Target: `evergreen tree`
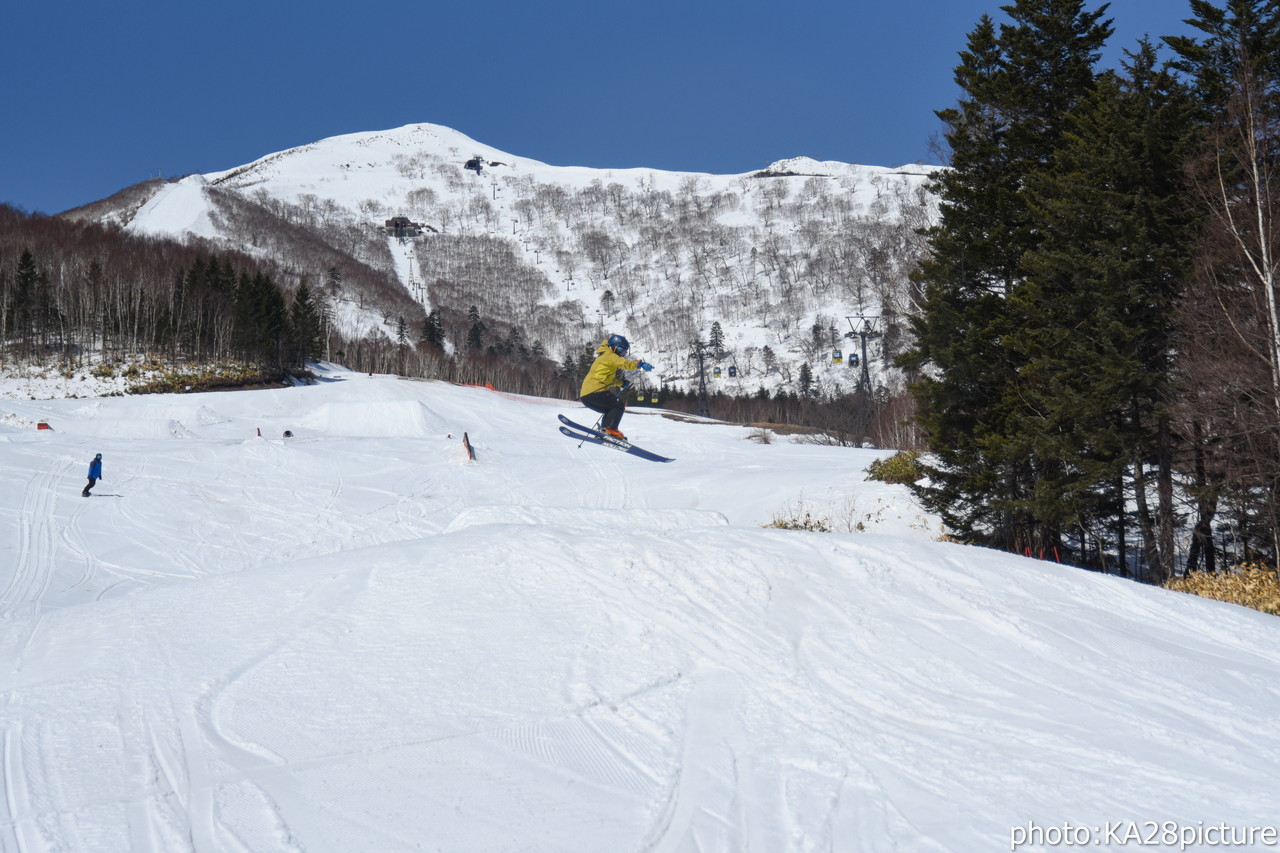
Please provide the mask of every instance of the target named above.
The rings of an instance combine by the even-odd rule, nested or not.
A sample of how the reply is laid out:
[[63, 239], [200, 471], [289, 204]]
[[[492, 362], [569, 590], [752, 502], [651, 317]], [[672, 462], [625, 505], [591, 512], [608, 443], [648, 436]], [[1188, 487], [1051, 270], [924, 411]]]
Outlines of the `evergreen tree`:
[[235, 294], [235, 319], [236, 337], [241, 354], [246, 360], [276, 367], [282, 367], [287, 343], [288, 323], [286, 306], [282, 295], [272, 280], [263, 273], [241, 273]]
[[424, 343], [437, 349], [443, 350], [445, 341], [443, 325], [439, 308], [434, 308], [424, 317], [422, 333], [420, 340]]
[[718, 358], [723, 353], [724, 345], [724, 334], [720, 322], [716, 321], [711, 324], [709, 335], [709, 345]]
[[331, 267], [326, 271], [325, 280], [327, 286], [331, 294], [336, 296], [341, 290], [343, 279], [342, 271], [335, 267]]
[[284, 368], [289, 339], [288, 307], [282, 292], [267, 275], [262, 274], [260, 283], [261, 315], [259, 326], [262, 339], [261, 349], [266, 363], [275, 368]]
[[19, 258], [14, 281], [14, 294], [8, 315], [11, 319], [11, 328], [5, 331], [11, 331], [27, 339], [32, 331], [34, 310], [41, 273], [37, 268], [32, 253], [25, 248]]
[[812, 349], [815, 355], [825, 347], [826, 338], [826, 334], [821, 323], [815, 323], [811, 328], [811, 337]]
[[[234, 338], [235, 321], [228, 325], [222, 321], [227, 317], [235, 318], [235, 301], [237, 286], [237, 278], [234, 265], [229, 261], [223, 266], [216, 256], [210, 256], [207, 264], [201, 268], [199, 274], [202, 294], [199, 326], [202, 350], [217, 357], [229, 355], [232, 347], [239, 343]], [[231, 329], [231, 336], [225, 335], [224, 330], [229, 325]]]
[[303, 365], [309, 361], [322, 357], [321, 338], [321, 318], [308, 283], [304, 281], [299, 284], [290, 309], [290, 326], [292, 351], [292, 364]]
[[511, 329], [507, 338], [503, 341], [502, 354], [507, 357], [515, 356], [522, 361], [527, 361], [529, 355], [527, 346], [525, 343], [525, 334], [523, 328], [516, 326]]
[[25, 248], [18, 260], [14, 282], [14, 293], [8, 315], [11, 320], [11, 330], [27, 343], [29, 353], [32, 346], [38, 343], [42, 347], [48, 343], [48, 334], [60, 325], [60, 315], [55, 302], [48, 274], [38, 268], [31, 252]]
[[[1159, 62], [1152, 44], [1144, 40], [1128, 58], [1124, 75], [1105, 74], [1076, 113], [1051, 164], [1030, 176], [1029, 197], [1044, 238], [1023, 260], [1028, 277], [1007, 300], [1014, 327], [1005, 344], [1020, 366], [1018, 391], [1022, 404], [1010, 412], [1010, 441], [1022, 457], [1035, 460], [1037, 479], [1025, 507], [1044, 531], [1077, 531], [1082, 542], [1109, 531], [1123, 554], [1126, 491], [1120, 488], [1127, 471], [1132, 477], [1148, 563], [1157, 581], [1172, 572], [1173, 529], [1172, 444], [1169, 410], [1173, 395], [1174, 309], [1189, 267], [1192, 224], [1185, 201], [1185, 166], [1194, 149], [1194, 105], [1189, 91]], [[1156, 470], [1158, 512], [1146, 509], [1146, 469]]]
[[396, 350], [398, 373], [404, 375], [406, 371], [409, 338], [408, 333], [408, 327], [402, 315], [397, 317], [395, 336], [396, 342]]
[[1280, 0], [1228, 0], [1221, 8], [1206, 0], [1189, 0], [1193, 16], [1185, 21], [1205, 35], [1201, 37], [1185, 36], [1165, 37], [1164, 41], [1180, 56], [1176, 67], [1194, 79], [1201, 102], [1211, 111], [1220, 112], [1225, 109], [1242, 72], [1258, 73], [1273, 79], [1280, 79]]
[[486, 327], [480, 318], [477, 306], [470, 306], [468, 317], [470, 324], [466, 339], [468, 350], [478, 353], [484, 351]]
[[594, 360], [595, 356], [595, 345], [589, 344], [584, 346], [579, 355], [574, 375], [579, 379], [585, 376]]
[[1045, 461], [1034, 458], [1016, 442], [1022, 409], [1022, 365], [1007, 345], [1017, 328], [1008, 299], [1027, 280], [1024, 259], [1043, 239], [1027, 193], [1029, 177], [1047, 164], [1060, 146], [1068, 115], [1092, 91], [1097, 54], [1112, 30], [1100, 11], [1085, 12], [1082, 0], [1021, 0], [1004, 8], [1013, 22], [996, 27], [990, 16], [983, 16], [970, 36], [955, 77], [964, 94], [956, 107], [937, 112], [945, 125], [952, 169], [939, 173], [934, 185], [941, 198], [939, 224], [927, 232], [930, 251], [917, 276], [925, 291], [921, 315], [913, 320], [917, 344], [900, 362], [918, 377], [914, 385], [931, 449], [938, 461], [917, 493], [959, 535], [1015, 551], [1036, 550], [1055, 545], [1060, 531], [1037, 523], [1031, 504]]
[[578, 362], [570, 353], [566, 353], [561, 363], [560, 368], [558, 373], [560, 378], [568, 381], [572, 381], [577, 378], [578, 370]]
[[799, 392], [802, 397], [809, 397], [813, 395], [814, 389], [812, 370], [808, 362], [803, 362], [800, 368], [798, 378]]

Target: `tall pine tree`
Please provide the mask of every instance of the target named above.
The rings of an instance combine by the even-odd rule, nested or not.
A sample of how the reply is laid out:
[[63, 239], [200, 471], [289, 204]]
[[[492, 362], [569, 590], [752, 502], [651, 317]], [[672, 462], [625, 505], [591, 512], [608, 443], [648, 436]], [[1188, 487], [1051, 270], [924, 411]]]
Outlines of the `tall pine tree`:
[[321, 357], [321, 315], [315, 304], [311, 289], [307, 282], [303, 280], [296, 290], [290, 310], [289, 322], [292, 363], [301, 366], [307, 362]]
[[1031, 506], [1043, 463], [1016, 442], [1025, 403], [1020, 396], [1022, 363], [1007, 343], [1018, 327], [1009, 300], [1026, 281], [1025, 258], [1044, 237], [1032, 211], [1027, 189], [1030, 176], [1048, 163], [1062, 142], [1067, 116], [1092, 91], [1097, 54], [1111, 33], [1110, 22], [1101, 19], [1106, 7], [1087, 13], [1081, 0], [1021, 0], [1004, 8], [1012, 22], [998, 27], [984, 15], [969, 38], [955, 77], [964, 94], [956, 107], [939, 111], [951, 155], [951, 169], [940, 173], [934, 187], [941, 197], [939, 224], [927, 232], [931, 249], [917, 276], [924, 291], [922, 313], [913, 322], [917, 345], [901, 361], [919, 377], [915, 386], [929, 443], [937, 461], [919, 495], [960, 536], [1015, 551], [1042, 550], [1056, 545], [1061, 531], [1039, 523]]
[[[1023, 260], [1028, 277], [1009, 299], [1017, 329], [1008, 341], [1022, 367], [1018, 389], [1023, 403], [1012, 420], [1020, 453], [1037, 461], [1038, 478], [1027, 507], [1043, 528], [1077, 532], [1080, 543], [1113, 541], [1124, 556], [1126, 500], [1135, 500], [1146, 560], [1155, 581], [1172, 573], [1174, 512], [1170, 405], [1174, 396], [1175, 308], [1189, 268], [1192, 222], [1185, 200], [1185, 169], [1195, 145], [1194, 104], [1191, 95], [1145, 40], [1128, 58], [1123, 75], [1103, 74], [1090, 97], [1076, 110], [1055, 158], [1029, 182], [1032, 211], [1045, 237]], [[1155, 509], [1149, 509], [1148, 479], [1154, 489]]]
[[443, 325], [439, 308], [434, 308], [424, 317], [420, 339], [423, 343], [443, 351], [445, 341]]
[[471, 306], [468, 313], [469, 327], [466, 340], [468, 350], [480, 354], [484, 349], [487, 326], [482, 322], [477, 306]]

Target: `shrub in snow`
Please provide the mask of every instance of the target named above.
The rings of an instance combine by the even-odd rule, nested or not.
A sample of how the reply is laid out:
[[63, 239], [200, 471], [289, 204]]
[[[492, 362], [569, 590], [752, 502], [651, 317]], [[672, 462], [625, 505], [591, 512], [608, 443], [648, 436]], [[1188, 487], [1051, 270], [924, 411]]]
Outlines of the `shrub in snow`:
[[920, 453], [913, 451], [902, 451], [891, 457], [876, 460], [867, 467], [867, 475], [866, 479], [893, 484], [904, 485], [910, 485], [922, 479], [924, 474], [919, 461]]
[[1274, 569], [1254, 564], [1244, 564], [1226, 572], [1193, 572], [1170, 580], [1165, 583], [1166, 588], [1236, 604], [1274, 615], [1280, 615], [1280, 577]]

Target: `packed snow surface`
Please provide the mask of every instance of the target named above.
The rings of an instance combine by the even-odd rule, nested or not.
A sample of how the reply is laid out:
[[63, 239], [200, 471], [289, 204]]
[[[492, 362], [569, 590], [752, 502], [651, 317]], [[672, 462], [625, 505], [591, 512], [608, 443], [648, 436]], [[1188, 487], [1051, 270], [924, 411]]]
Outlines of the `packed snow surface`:
[[[0, 398], [0, 724], [0, 849], [7, 851], [773, 851], [989, 851], [1010, 849], [1015, 828], [1034, 826], [1275, 825], [1280, 784], [1280, 619], [1044, 562], [934, 541], [938, 531], [900, 488], [864, 481], [863, 468], [880, 453], [789, 442], [753, 443], [748, 429], [632, 411], [622, 425], [638, 444], [678, 458], [665, 466], [562, 437], [555, 414], [585, 415], [576, 404], [330, 369], [315, 386], [235, 393], [36, 401]], [[773, 517], [827, 518], [830, 533], [763, 528]], [[105, 476], [88, 500], [80, 497], [88, 461], [101, 451]], [[464, 430], [478, 451], [473, 463], [462, 452]], [[1099, 834], [1092, 849], [1120, 847]]]

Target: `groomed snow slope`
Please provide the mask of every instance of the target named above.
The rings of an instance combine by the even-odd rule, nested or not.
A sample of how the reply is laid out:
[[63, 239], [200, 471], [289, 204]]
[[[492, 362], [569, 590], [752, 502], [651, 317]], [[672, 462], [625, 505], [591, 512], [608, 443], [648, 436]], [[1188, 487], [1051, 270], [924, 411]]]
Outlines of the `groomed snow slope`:
[[[630, 413], [623, 425], [638, 443], [679, 458], [667, 466], [568, 441], [556, 432], [555, 413], [582, 411], [574, 404], [332, 371], [316, 386], [240, 393], [0, 403], [1, 745], [0, 849], [7, 851], [987, 851], [1008, 849], [1013, 826], [1158, 821], [1274, 825], [1280, 782], [1280, 619], [1042, 562], [931, 541], [936, 532], [898, 489], [862, 480], [874, 452], [745, 440], [748, 430]], [[808, 510], [864, 531], [821, 534], [760, 528], [777, 512]], [[92, 453], [103, 452], [106, 477], [87, 501], [78, 495]], [[466, 462], [458, 439], [467, 430], [479, 460]], [[18, 427], [48, 420], [52, 432]]]

